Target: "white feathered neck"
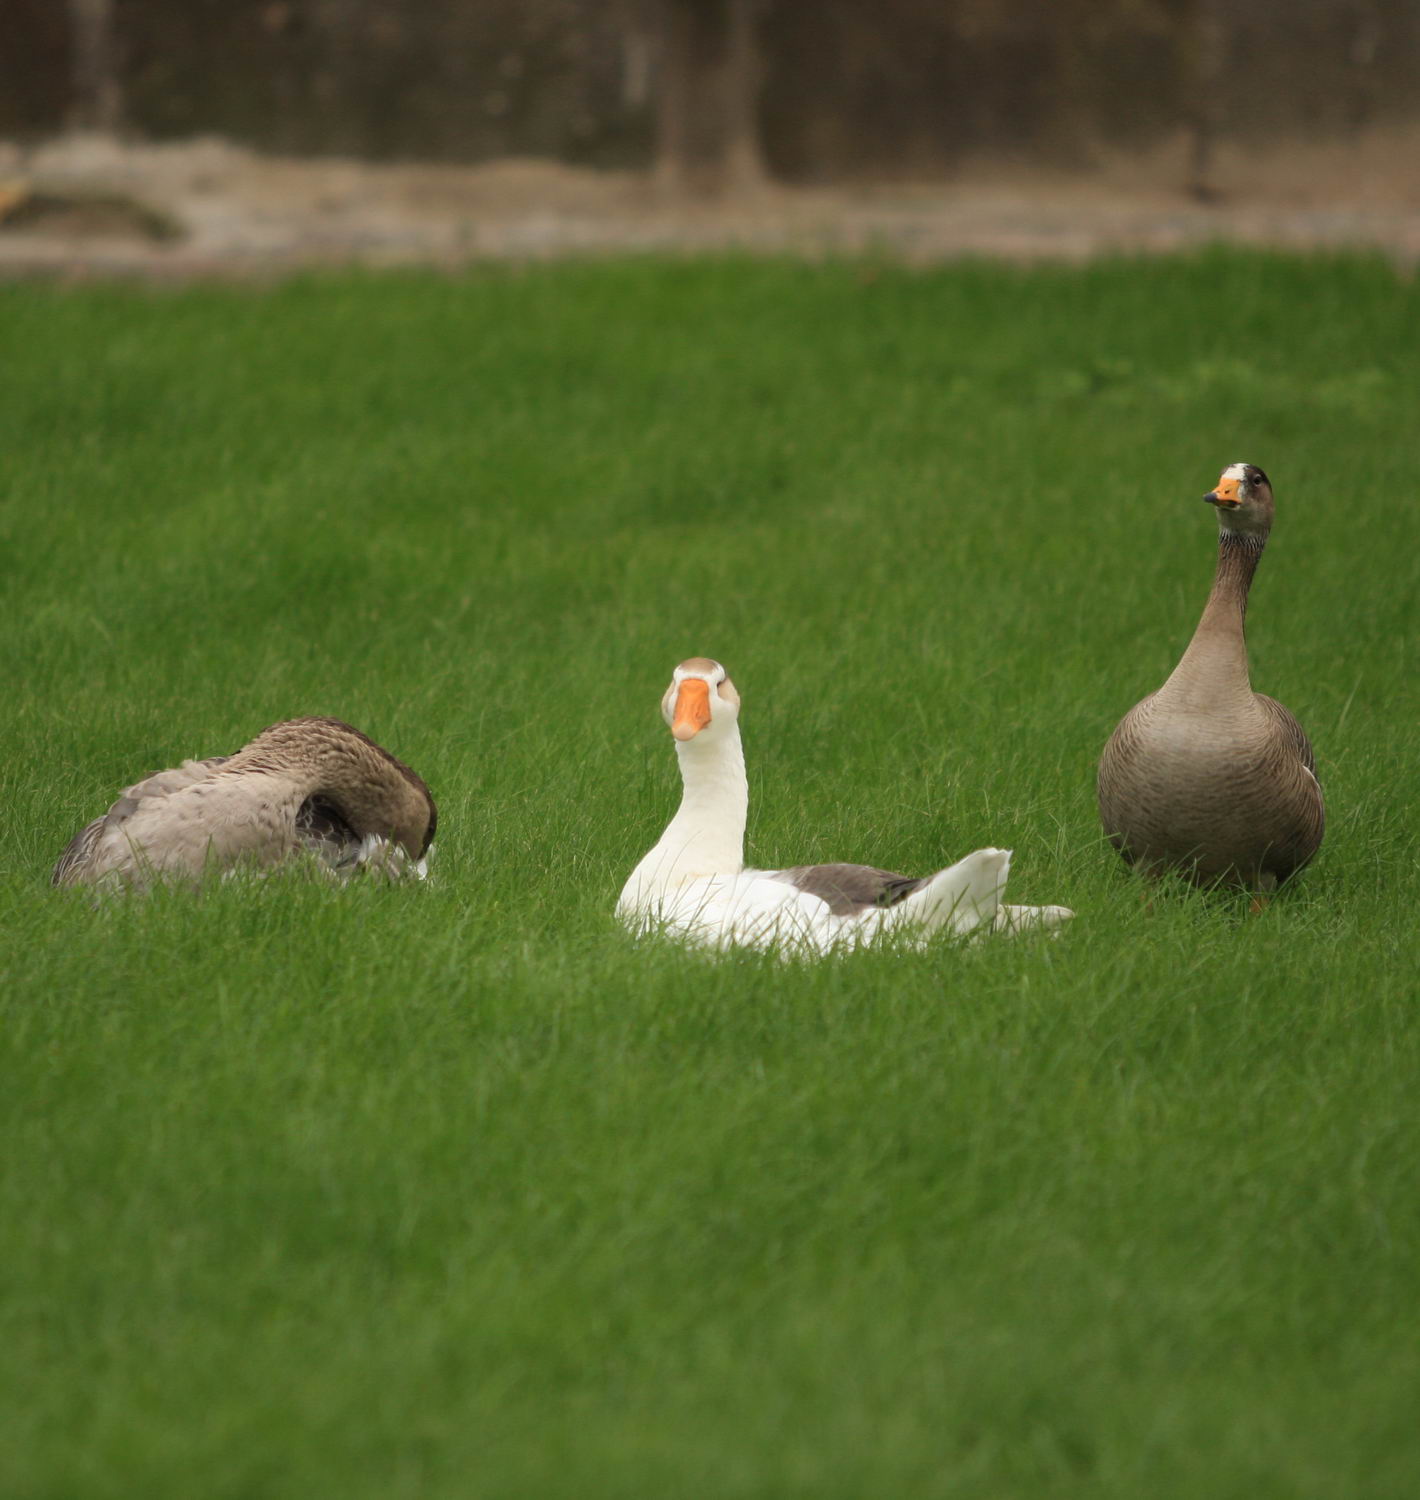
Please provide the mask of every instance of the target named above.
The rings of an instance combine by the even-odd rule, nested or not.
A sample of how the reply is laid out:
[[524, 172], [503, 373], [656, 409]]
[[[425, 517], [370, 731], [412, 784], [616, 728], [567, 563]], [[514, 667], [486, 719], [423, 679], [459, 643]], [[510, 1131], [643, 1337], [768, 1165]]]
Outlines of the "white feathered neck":
[[700, 876], [737, 873], [743, 868], [744, 838], [749, 793], [738, 720], [721, 721], [676, 747], [683, 787], [681, 805], [660, 839], [637, 866], [626, 886], [646, 894], [668, 890], [688, 880]]

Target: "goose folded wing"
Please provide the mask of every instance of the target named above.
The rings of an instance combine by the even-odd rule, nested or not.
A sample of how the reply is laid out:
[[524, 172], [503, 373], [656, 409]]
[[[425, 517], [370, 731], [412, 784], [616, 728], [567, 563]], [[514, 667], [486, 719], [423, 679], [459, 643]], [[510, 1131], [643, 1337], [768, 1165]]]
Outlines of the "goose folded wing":
[[1291, 712], [1275, 700], [1260, 693], [1255, 697], [1271, 721], [1276, 738], [1300, 764], [1299, 772], [1294, 763], [1293, 774], [1283, 773], [1281, 783], [1291, 815], [1292, 826], [1289, 835], [1268, 855], [1267, 863], [1282, 880], [1306, 864], [1319, 848], [1325, 833], [1325, 806], [1323, 793], [1316, 773], [1314, 752], [1307, 735]]
[[1284, 743], [1298, 755], [1306, 769], [1315, 777], [1316, 771], [1314, 752], [1308, 737], [1295, 716], [1284, 706], [1276, 700], [1264, 694], [1256, 693], [1255, 699], [1270, 721], [1274, 730]]
[[108, 811], [79, 831], [62, 852], [52, 872], [51, 883], [56, 886], [64, 885], [81, 872], [95, 856], [103, 837], [112, 830], [117, 830], [147, 803], [170, 796], [204, 780], [231, 757], [219, 756], [198, 760], [185, 760], [177, 767], [159, 771], [130, 786]]
[[868, 910], [893, 906], [924, 885], [923, 880], [868, 866], [846, 863], [831, 863], [788, 868], [774, 873], [771, 878], [788, 884], [823, 901], [833, 916], [852, 916]]

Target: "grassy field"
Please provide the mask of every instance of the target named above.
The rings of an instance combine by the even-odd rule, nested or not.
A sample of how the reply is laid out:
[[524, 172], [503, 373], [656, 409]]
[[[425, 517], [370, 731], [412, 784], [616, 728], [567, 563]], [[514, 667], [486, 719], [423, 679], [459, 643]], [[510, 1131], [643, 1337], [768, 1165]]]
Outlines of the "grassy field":
[[[270, 289], [0, 287], [0, 561], [7, 654], [0, 837], [0, 1493], [12, 1497], [1009, 1497], [1413, 1497], [1420, 1489], [1420, 938], [1420, 662], [1420, 293], [1380, 263], [1219, 255], [1076, 270], [654, 262], [301, 281]], [[1214, 516], [1198, 499], [1239, 458], [1271, 472], [1280, 514], [1250, 612], [1254, 682], [1292, 707], [1316, 742], [1331, 824], [1319, 861], [1258, 920], [1233, 903], [1170, 890], [1150, 910], [1096, 828], [1092, 767], [1113, 722], [1172, 668], [1212, 577]], [[855, 857], [921, 873], [986, 842], [1014, 847], [1013, 899], [1075, 906], [1065, 937], [799, 966], [633, 945], [610, 920], [616, 891], [675, 806], [675, 759], [655, 707], [674, 663], [703, 652], [727, 663], [743, 695], [755, 863]], [[435, 878], [422, 888], [327, 888], [288, 878], [94, 907], [46, 885], [57, 850], [130, 779], [304, 712], [346, 717], [419, 769], [441, 804]]]

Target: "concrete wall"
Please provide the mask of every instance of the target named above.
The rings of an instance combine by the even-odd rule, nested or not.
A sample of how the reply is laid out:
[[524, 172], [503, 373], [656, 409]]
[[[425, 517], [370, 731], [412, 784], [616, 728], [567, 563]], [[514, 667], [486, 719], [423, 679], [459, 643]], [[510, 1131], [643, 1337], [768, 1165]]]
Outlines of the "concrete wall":
[[[760, 0], [757, 27], [763, 82], [760, 108], [764, 153], [776, 175], [796, 181], [947, 170], [966, 153], [1003, 150], [1033, 160], [1086, 161], [1098, 147], [1148, 143], [1183, 126], [1231, 139], [1299, 134], [1334, 136], [1420, 112], [1420, 0], [1008, 0]], [[660, 6], [713, 6], [711, 0], [112, 0], [112, 54], [125, 129], [156, 139], [214, 132], [272, 151], [472, 161], [527, 153], [598, 165], [647, 165], [653, 152]], [[79, 0], [0, 0], [0, 136], [34, 135], [61, 127], [71, 106], [71, 17]]]

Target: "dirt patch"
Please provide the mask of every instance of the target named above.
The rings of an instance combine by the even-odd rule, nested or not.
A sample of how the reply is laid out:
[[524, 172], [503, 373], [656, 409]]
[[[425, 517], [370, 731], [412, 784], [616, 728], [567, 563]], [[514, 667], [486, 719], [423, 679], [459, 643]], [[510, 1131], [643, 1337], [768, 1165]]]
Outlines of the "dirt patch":
[[642, 174], [587, 171], [546, 161], [510, 160], [472, 167], [270, 158], [212, 138], [174, 145], [134, 145], [96, 137], [70, 137], [27, 152], [0, 146], [0, 237], [0, 274], [259, 275], [326, 263], [455, 265], [482, 258], [535, 259], [632, 251], [746, 250], [790, 254], [875, 253], [924, 263], [966, 255], [1081, 261], [1104, 253], [1169, 251], [1216, 241], [1303, 249], [1374, 248], [1412, 265], [1420, 253], [1420, 131], [1374, 134], [1350, 143], [1224, 154], [1217, 165], [1217, 200], [1203, 205], [1180, 193], [1182, 148], [1099, 162], [1090, 172], [1051, 173], [1006, 163], [980, 163], [949, 183], [897, 184], [814, 190], [775, 189], [735, 199], [691, 200], [662, 196]]

